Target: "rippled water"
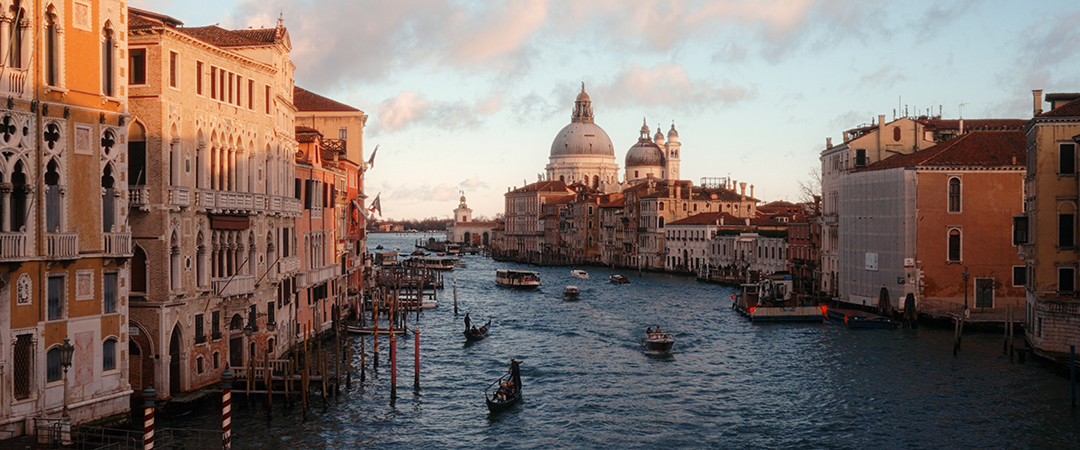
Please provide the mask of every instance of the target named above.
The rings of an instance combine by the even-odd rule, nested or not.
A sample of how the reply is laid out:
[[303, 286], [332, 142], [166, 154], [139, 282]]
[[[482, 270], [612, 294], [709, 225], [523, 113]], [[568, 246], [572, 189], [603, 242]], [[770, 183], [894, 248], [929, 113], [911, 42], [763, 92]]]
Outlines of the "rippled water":
[[[390, 406], [388, 350], [375, 374], [326, 406], [316, 399], [304, 422], [297, 407], [288, 412], [277, 399], [270, 420], [261, 403], [240, 401], [234, 413], [235, 448], [808, 448], [1080, 448], [1080, 416], [1070, 409], [1068, 380], [1038, 363], [1012, 363], [1002, 354], [999, 334], [967, 334], [960, 357], [952, 357], [952, 330], [849, 330], [822, 324], [751, 324], [730, 309], [731, 289], [674, 276], [625, 272], [632, 284], [615, 286], [606, 282], [611, 270], [589, 267], [591, 280], [571, 279], [569, 267], [540, 268], [544, 285], [538, 292], [517, 292], [494, 285], [495, 268], [516, 266], [467, 255], [468, 268], [449, 271], [439, 308], [421, 313], [421, 391], [413, 392], [413, 336], [399, 340], [398, 399]], [[482, 389], [508, 369], [509, 358], [523, 359], [524, 403], [500, 415], [489, 416], [483, 400]], [[657, 325], [675, 334], [674, 354], [660, 357], [645, 354], [638, 343], [644, 328]], [[215, 429], [220, 423], [216, 410], [159, 420], [160, 425]], [[466, 346], [461, 332], [465, 311], [478, 323], [493, 320], [488, 340]], [[415, 235], [372, 234], [368, 244], [411, 251]], [[561, 289], [569, 283], [581, 287], [581, 301], [561, 301]], [[450, 279], [457, 278], [460, 316], [454, 317]], [[359, 337], [349, 337], [357, 350]]]

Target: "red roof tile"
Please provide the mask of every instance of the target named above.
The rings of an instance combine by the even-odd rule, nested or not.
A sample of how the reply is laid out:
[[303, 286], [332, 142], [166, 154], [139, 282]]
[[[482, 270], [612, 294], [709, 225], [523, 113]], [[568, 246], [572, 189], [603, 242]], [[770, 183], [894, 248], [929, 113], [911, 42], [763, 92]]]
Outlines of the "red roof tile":
[[564, 182], [560, 181], [540, 181], [522, 187], [510, 192], [513, 193], [544, 192], [564, 192], [568, 190], [568, 188]]
[[150, 27], [164, 25], [166, 24], [173, 27], [184, 24], [181, 21], [166, 15], [143, 10], [137, 8], [129, 7], [129, 22], [128, 27], [129, 29]]
[[1080, 116], [1080, 98], [1067, 103], [1057, 108], [1038, 115], [1035, 117], [1069, 117]]
[[[723, 221], [722, 227], [743, 227], [747, 226], [747, 219], [734, 216], [726, 212], [707, 212], [688, 217], [674, 222], [670, 222], [665, 226], [694, 225], [717, 225], [719, 221]], [[769, 218], [750, 218], [749, 225], [754, 227], [767, 226], [785, 226], [785, 224], [775, 221]]]
[[299, 111], [341, 111], [360, 112], [359, 109], [344, 104], [311, 92], [294, 85], [293, 102]]
[[910, 154], [895, 156], [879, 162], [859, 171], [880, 170], [903, 167], [928, 166], [982, 166], [986, 167], [1003, 166], [1023, 167], [1026, 163], [1026, 139], [1022, 131], [974, 131], [929, 148]]
[[[1026, 119], [964, 119], [964, 131], [985, 130], [1021, 130], [1029, 121]], [[959, 130], [960, 126], [960, 120], [944, 119], [924, 119], [918, 121], [928, 128], [940, 130]]]

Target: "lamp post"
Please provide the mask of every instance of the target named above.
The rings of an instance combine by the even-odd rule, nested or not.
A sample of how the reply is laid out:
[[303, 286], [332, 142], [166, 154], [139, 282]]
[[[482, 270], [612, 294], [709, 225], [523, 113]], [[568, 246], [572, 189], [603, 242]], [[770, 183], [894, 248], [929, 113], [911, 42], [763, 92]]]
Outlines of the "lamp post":
[[966, 264], [962, 273], [962, 277], [964, 285], [964, 317], [968, 316], [969, 307], [968, 302], [968, 283], [970, 275], [968, 271], [968, 267]]
[[59, 347], [60, 357], [60, 363], [63, 370], [64, 394], [63, 402], [64, 400], [62, 416], [65, 417], [69, 417], [68, 402], [68, 391], [67, 374], [68, 370], [71, 365], [72, 358], [74, 351], [74, 347], [70, 342], [69, 338], [65, 336], [64, 343]]
[[71, 420], [68, 408], [68, 390], [67, 373], [72, 361], [72, 357], [74, 352], [74, 347], [70, 342], [69, 338], [65, 336], [64, 343], [59, 347], [60, 359], [60, 363], [63, 370], [63, 382], [64, 386], [63, 395], [63, 407], [61, 421], [61, 440], [63, 445], [68, 445], [71, 443], [70, 432], [70, 424]]

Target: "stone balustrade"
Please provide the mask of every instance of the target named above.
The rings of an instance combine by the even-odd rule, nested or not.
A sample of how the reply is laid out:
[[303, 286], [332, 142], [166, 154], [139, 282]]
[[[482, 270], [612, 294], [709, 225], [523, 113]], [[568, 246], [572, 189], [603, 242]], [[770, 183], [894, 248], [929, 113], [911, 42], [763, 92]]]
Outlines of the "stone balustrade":
[[27, 233], [21, 232], [0, 232], [0, 260], [15, 260], [22, 259], [27, 257], [26, 250], [28, 240]]
[[190, 188], [183, 186], [174, 186], [169, 188], [169, 202], [170, 206], [175, 206], [183, 208], [188, 208], [191, 204]]
[[149, 188], [145, 186], [135, 187], [129, 188], [129, 204], [131, 207], [135, 207], [143, 211], [149, 211], [149, 207], [150, 203], [149, 198]]
[[45, 256], [51, 259], [74, 259], [78, 254], [78, 233], [45, 233]]
[[112, 257], [132, 257], [131, 233], [103, 233], [103, 246], [105, 256]]
[[223, 277], [212, 280], [213, 290], [218, 296], [225, 297], [244, 295], [253, 293], [255, 286], [255, 275], [238, 275], [231, 277]]

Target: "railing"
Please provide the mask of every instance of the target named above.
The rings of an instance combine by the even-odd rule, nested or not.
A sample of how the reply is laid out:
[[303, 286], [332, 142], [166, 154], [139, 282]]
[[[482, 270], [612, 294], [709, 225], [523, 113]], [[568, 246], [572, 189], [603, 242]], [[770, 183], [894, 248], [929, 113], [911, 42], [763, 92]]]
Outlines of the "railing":
[[[266, 367], [263, 360], [257, 359], [254, 362], [255, 366], [254, 368], [246, 366], [238, 367], [229, 367], [232, 372], [235, 380], [246, 380], [250, 373], [256, 381], [265, 379], [266, 373]], [[272, 377], [283, 377], [293, 373], [292, 364], [291, 360], [283, 359], [271, 359], [269, 362], [270, 373]]]
[[0, 259], [5, 260], [18, 259], [26, 257], [27, 238], [27, 233], [19, 232], [0, 232]]
[[78, 233], [47, 233], [45, 236], [45, 257], [56, 259], [72, 259], [78, 255]]
[[128, 257], [132, 256], [131, 237], [131, 232], [124, 233], [103, 233], [103, 241], [104, 255], [112, 257]]
[[200, 189], [196, 191], [195, 198], [195, 202], [196, 206], [206, 209], [215, 209], [215, 191], [206, 189]]
[[278, 272], [282, 274], [291, 274], [296, 272], [300, 270], [301, 264], [301, 258], [298, 254], [293, 256], [283, 258], [279, 261]]
[[178, 206], [182, 208], [186, 208], [190, 206], [191, 202], [190, 193], [190, 189], [187, 187], [181, 187], [170, 187], [169, 194], [169, 204], [172, 206]]
[[287, 214], [291, 214], [300, 215], [302, 211], [302, 206], [300, 200], [295, 198], [285, 197], [282, 198], [283, 202], [281, 210], [282, 211]]
[[344, 155], [346, 150], [346, 140], [342, 139], [327, 139], [323, 138], [325, 139], [321, 139], [321, 143], [324, 150], [337, 153]]
[[306, 285], [312, 285], [321, 283], [327, 280], [331, 279], [339, 274], [340, 265], [336, 264], [332, 264], [318, 269], [314, 269], [306, 272], [304, 280]]
[[231, 210], [241, 212], [253, 210], [253, 194], [227, 191], [221, 191], [217, 193], [217, 200], [216, 209]]
[[268, 208], [268, 196], [261, 194], [253, 194], [253, 208], [255, 213], [265, 213]]
[[129, 205], [132, 207], [136, 207], [143, 211], [149, 211], [149, 188], [144, 186], [142, 187], [137, 187], [129, 188]]
[[252, 275], [235, 275], [237, 276], [214, 279], [212, 283], [214, 292], [218, 296], [226, 297], [249, 294], [254, 292], [255, 277]]
[[9, 69], [8, 75], [2, 78], [3, 85], [1, 87], [6, 94], [13, 94], [17, 97], [22, 97], [26, 92], [26, 76], [27, 70], [23, 69]]

